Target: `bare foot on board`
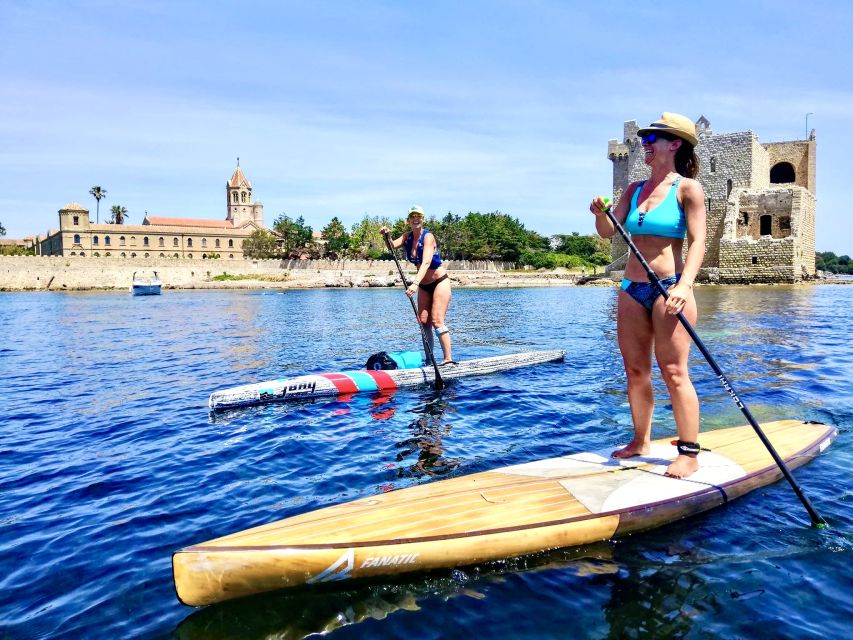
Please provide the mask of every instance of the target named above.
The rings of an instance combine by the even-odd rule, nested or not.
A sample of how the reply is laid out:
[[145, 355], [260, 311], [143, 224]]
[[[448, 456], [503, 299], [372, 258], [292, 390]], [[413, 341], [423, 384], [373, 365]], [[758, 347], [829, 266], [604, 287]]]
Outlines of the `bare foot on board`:
[[622, 459], [648, 455], [650, 451], [650, 443], [638, 442], [632, 440], [632, 442], [625, 447], [612, 452], [610, 457]]
[[678, 455], [671, 465], [667, 469], [665, 475], [669, 477], [678, 478], [687, 478], [699, 469], [699, 463], [695, 456]]

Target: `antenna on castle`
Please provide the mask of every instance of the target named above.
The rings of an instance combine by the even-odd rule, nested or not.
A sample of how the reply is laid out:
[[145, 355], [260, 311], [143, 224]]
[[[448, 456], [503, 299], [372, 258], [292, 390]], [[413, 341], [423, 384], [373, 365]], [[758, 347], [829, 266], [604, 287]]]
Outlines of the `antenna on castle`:
[[806, 130], [805, 139], [809, 139], [809, 135], [808, 120], [810, 115], [814, 115], [814, 112], [810, 112], [805, 115], [806, 125]]
[[238, 155], [237, 160], [237, 166], [239, 167], [240, 162], [239, 157]]

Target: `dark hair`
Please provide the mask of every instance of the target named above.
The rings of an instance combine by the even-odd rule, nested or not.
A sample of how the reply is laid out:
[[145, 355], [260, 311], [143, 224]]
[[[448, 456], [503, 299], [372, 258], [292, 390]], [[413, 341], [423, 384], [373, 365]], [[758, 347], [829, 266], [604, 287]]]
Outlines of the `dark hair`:
[[694, 146], [685, 140], [681, 139], [682, 143], [678, 149], [675, 156], [674, 161], [676, 171], [681, 175], [688, 178], [695, 178], [699, 172], [699, 160], [694, 151]]

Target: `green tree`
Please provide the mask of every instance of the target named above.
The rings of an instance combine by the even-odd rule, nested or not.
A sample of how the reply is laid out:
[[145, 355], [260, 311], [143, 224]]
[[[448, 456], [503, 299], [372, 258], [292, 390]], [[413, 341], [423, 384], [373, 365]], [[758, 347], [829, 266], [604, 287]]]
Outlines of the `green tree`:
[[274, 221], [273, 228], [281, 238], [281, 251], [284, 256], [290, 257], [311, 246], [313, 231], [311, 227], [306, 225], [303, 217], [299, 216], [296, 220], [291, 219], [287, 214], [283, 213]]
[[360, 257], [364, 258], [377, 259], [387, 254], [387, 247], [383, 237], [379, 230], [383, 226], [392, 227], [391, 221], [386, 218], [377, 216], [371, 217], [365, 214], [363, 219], [359, 222], [353, 225], [350, 237], [351, 241], [350, 245], [353, 251]]
[[108, 221], [109, 224], [124, 224], [127, 219], [127, 209], [120, 205], [116, 205], [111, 207], [111, 217]]
[[344, 226], [336, 215], [322, 231], [322, 238], [327, 241], [326, 248], [327, 255], [333, 255], [338, 258], [345, 257], [350, 249], [351, 239]]
[[243, 251], [245, 258], [264, 259], [276, 257], [278, 253], [276, 236], [267, 230], [259, 229], [254, 231], [243, 243]]
[[96, 200], [96, 224], [100, 223], [99, 222], [99, 204], [101, 199], [106, 197], [108, 191], [97, 185], [91, 188], [89, 192]]
[[0, 236], [5, 236], [6, 234], [6, 230], [0, 221]]

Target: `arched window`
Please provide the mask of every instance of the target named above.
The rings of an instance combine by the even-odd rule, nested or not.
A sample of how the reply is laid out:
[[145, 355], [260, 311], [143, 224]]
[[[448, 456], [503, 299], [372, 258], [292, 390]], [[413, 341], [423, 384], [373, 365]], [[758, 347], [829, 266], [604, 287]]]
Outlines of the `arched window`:
[[96, 252], [92, 255], [95, 257], [100, 257], [100, 253], [98, 252]]
[[770, 182], [775, 184], [794, 183], [795, 181], [795, 171], [793, 165], [787, 162], [780, 162], [772, 167], [770, 173]]
[[232, 192], [232, 201], [235, 205], [236, 204], [238, 203], [238, 196], [237, 192]]
[[76, 244], [80, 244], [80, 236], [79, 234], [75, 234], [74, 237], [74, 243]]
[[120, 254], [122, 258], [126, 258], [127, 256], [125, 252], [123, 252]]
[[131, 253], [131, 258], [136, 258], [136, 253], [134, 252]]
[[93, 245], [97, 246], [99, 243], [99, 237], [97, 236], [93, 236]]
[[726, 197], [728, 198], [731, 194], [733, 185], [732, 179], [728, 179], [726, 184], [727, 186], [727, 193]]
[[246, 192], [241, 192], [241, 202], [244, 203], [246, 202]]
[[119, 240], [120, 246], [125, 246], [126, 242], [126, 240], [125, 236], [120, 236]]
[[193, 258], [193, 254], [192, 253], [188, 253], [187, 256], [190, 260], [191, 259]]
[[215, 241], [215, 246], [216, 248], [220, 248], [220, 239], [217, 238]]
[[205, 248], [207, 247], [207, 240], [208, 239], [204, 238], [202, 240], [202, 247]]
[[234, 244], [233, 243], [233, 239], [229, 239], [228, 244], [229, 248], [233, 248]]
[[143, 238], [143, 245], [146, 247], [150, 246], [149, 245], [149, 239], [147, 236]]
[[147, 251], [144, 255], [145, 258], [149, 258], [149, 254]]
[[161, 252], [159, 255], [160, 258], [162, 258], [166, 257], [164, 253]]
[[81, 251], [79, 255], [81, 256], [79, 257], [85, 257], [85, 253]]
[[109, 257], [111, 256], [111, 252], [106, 252], [105, 255], [105, 257]]
[[234, 258], [234, 255], [233, 254], [229, 254], [229, 258], [232, 259]]
[[136, 240], [135, 236], [131, 236], [130, 239], [130, 245], [132, 246], [136, 246]]
[[179, 242], [177, 238], [174, 238], [173, 241], [173, 247], [177, 247], [179, 246]]
[[165, 241], [166, 240], [162, 237], [160, 237], [158, 241], [159, 248], [160, 247], [164, 247]]
[[772, 235], [772, 216], [768, 214], [760, 216], [760, 235], [764, 236], [768, 235]]
[[105, 246], [110, 246], [111, 242], [110, 238], [109, 236], [105, 236], [104, 241]]
[[193, 242], [192, 238], [188, 238], [187, 241], [187, 247], [191, 247], [193, 246]]
[[178, 253], [174, 253], [173, 256], [173, 258], [179, 258], [179, 254]]
[[70, 256], [75, 256], [77, 255], [76, 252], [72, 251], [71, 253], [70, 251]]
[[716, 158], [712, 156], [710, 159], [710, 172], [715, 174], [716, 170]]

